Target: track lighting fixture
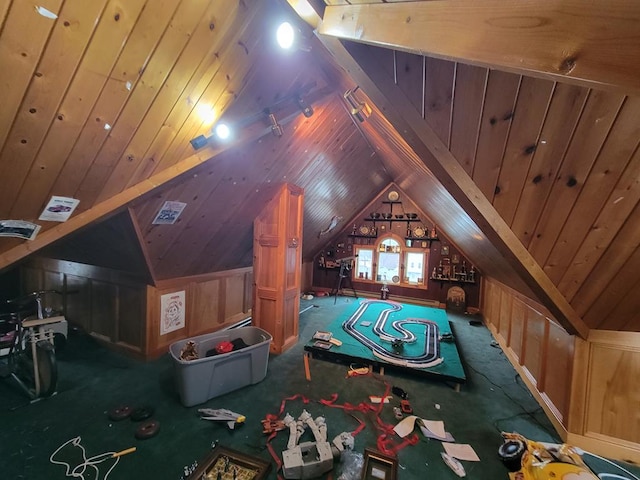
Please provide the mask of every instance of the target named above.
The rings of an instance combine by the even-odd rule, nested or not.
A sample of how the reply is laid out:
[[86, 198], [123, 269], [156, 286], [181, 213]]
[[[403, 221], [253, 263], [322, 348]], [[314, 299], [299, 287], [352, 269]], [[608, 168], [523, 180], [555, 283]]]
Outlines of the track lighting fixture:
[[356, 88], [352, 90], [350, 89], [346, 91], [343, 95], [350, 107], [350, 113], [361, 122], [362, 122], [371, 115], [372, 111], [371, 107], [365, 102], [361, 102], [356, 98], [355, 93], [359, 88], [357, 85]]
[[270, 112], [267, 109], [268, 118], [270, 123], [271, 129], [272, 134], [277, 137], [281, 137], [283, 134], [283, 128], [278, 122], [274, 114]]
[[312, 116], [314, 113], [314, 111], [312, 107], [306, 103], [306, 101], [301, 97], [303, 96], [298, 96], [296, 100], [297, 104], [301, 110], [304, 116], [308, 118]]
[[[210, 136], [200, 135], [190, 140], [191, 145], [195, 151], [204, 147], [209, 143], [217, 144], [230, 143], [239, 132], [243, 128], [254, 123], [263, 122], [266, 117], [268, 125], [268, 127], [273, 135], [280, 138], [284, 133], [284, 129], [276, 117], [276, 113], [284, 114], [285, 121], [289, 120], [292, 116], [293, 112], [291, 107], [284, 107], [285, 103], [295, 103], [303, 115], [308, 118], [314, 114], [314, 109], [303, 97], [315, 86], [315, 82], [309, 85], [304, 85], [295, 92], [279, 99], [276, 103], [243, 118], [237, 119], [231, 123], [227, 123], [220, 121], [212, 128]], [[281, 112], [285, 109], [285, 113]]]

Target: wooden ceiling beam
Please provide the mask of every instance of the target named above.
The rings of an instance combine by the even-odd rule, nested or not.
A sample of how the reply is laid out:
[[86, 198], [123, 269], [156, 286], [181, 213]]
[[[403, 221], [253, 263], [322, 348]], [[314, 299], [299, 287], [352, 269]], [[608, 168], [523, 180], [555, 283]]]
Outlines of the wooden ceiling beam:
[[568, 332], [586, 339], [589, 329], [504, 221], [437, 135], [423, 119], [399, 87], [380, 65], [369, 47], [352, 43], [345, 47], [339, 39], [320, 35], [320, 39], [341, 66], [364, 91], [409, 146], [413, 149], [417, 156], [407, 157], [408, 167], [433, 174], [468, 214], [497, 249], [510, 263], [523, 280]]
[[627, 94], [640, 93], [640, 37], [637, 32], [640, 21], [640, 3], [636, 0], [610, 0], [606, 2], [585, 2], [581, 0], [436, 0], [423, 2], [379, 3], [374, 4], [327, 6], [319, 30], [320, 34], [357, 42], [364, 43], [536, 77], [601, 89], [612, 89]]
[[[236, 134], [234, 141], [224, 142], [209, 142], [203, 147], [187, 158], [160, 172], [74, 216], [65, 222], [43, 231], [32, 241], [27, 241], [0, 254], [0, 273], [18, 261], [73, 232], [105, 219], [121, 211], [134, 201], [140, 199], [154, 190], [162, 186], [167, 185], [204, 163], [212, 160], [224, 152], [231, 149], [256, 140], [271, 132], [271, 127], [266, 117], [254, 118], [252, 123], [243, 125], [242, 131]], [[277, 110], [277, 120], [279, 124], [285, 125], [292, 121], [302, 113], [297, 104], [292, 100]], [[305, 101], [310, 105], [320, 102], [334, 93], [332, 88], [327, 87], [311, 92], [304, 96]]]

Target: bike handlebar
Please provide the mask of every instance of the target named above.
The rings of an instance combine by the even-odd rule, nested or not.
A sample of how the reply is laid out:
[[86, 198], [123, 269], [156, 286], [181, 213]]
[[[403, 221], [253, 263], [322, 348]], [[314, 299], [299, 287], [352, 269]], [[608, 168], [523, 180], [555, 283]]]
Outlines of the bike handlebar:
[[61, 295], [64, 293], [57, 290], [41, 290], [39, 291], [34, 291], [22, 296], [7, 300], [6, 299], [6, 303], [11, 304], [19, 304], [35, 300], [40, 297], [47, 294], [52, 293]]

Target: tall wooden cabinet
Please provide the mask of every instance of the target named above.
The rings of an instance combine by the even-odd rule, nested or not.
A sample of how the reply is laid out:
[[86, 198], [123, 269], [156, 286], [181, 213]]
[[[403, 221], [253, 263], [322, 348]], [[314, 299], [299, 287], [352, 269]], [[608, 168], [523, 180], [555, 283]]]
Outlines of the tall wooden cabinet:
[[254, 291], [253, 320], [255, 325], [269, 332], [274, 337], [270, 348], [272, 353], [281, 353], [296, 343], [298, 339], [299, 303], [301, 279], [301, 247], [304, 191], [299, 187], [285, 183], [275, 196], [254, 221]]

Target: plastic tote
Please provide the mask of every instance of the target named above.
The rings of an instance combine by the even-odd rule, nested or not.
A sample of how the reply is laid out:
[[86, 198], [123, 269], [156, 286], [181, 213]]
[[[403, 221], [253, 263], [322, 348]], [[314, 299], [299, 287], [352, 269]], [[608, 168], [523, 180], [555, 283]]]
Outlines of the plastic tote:
[[[203, 403], [210, 399], [261, 381], [265, 378], [267, 370], [269, 351], [272, 336], [267, 332], [257, 327], [249, 326], [235, 329], [227, 330], [185, 339], [174, 343], [170, 347], [170, 354], [173, 360], [177, 387], [182, 404], [187, 407]], [[206, 357], [207, 352], [213, 350], [221, 342], [230, 342], [240, 339], [248, 346], [227, 353]], [[194, 341], [198, 354], [199, 359], [186, 361], [179, 358], [184, 345], [189, 341]]]

